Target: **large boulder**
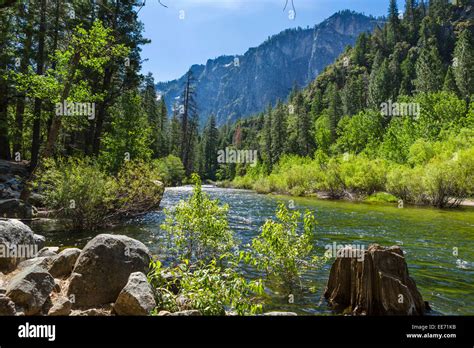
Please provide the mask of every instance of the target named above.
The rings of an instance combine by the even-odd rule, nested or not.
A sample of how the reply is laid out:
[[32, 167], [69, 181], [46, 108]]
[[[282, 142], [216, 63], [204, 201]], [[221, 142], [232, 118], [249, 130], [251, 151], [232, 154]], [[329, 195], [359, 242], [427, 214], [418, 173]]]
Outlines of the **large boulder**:
[[36, 209], [31, 205], [17, 198], [12, 198], [10, 199], [0, 200], [0, 216], [6, 218], [10, 218], [29, 219], [36, 215]]
[[49, 296], [54, 287], [54, 278], [42, 267], [35, 265], [22, 271], [13, 277], [7, 287], [6, 295], [17, 305], [23, 308], [26, 315], [34, 315], [39, 313]]
[[54, 258], [51, 266], [49, 269], [49, 273], [55, 278], [59, 278], [64, 277], [70, 275], [77, 260], [81, 252], [81, 250], [77, 248], [69, 248], [64, 250], [55, 257]]
[[368, 250], [364, 251], [363, 259], [355, 252], [347, 252], [348, 257], [338, 257], [331, 268], [328, 283], [324, 294], [333, 308], [337, 311], [355, 315], [422, 315], [425, 310], [425, 304], [419, 292], [413, 279], [409, 277], [408, 269], [403, 252], [398, 246], [387, 248], [375, 244], [369, 246]]
[[34, 234], [30, 228], [19, 220], [11, 219], [6, 220], [0, 220], [0, 272], [7, 273], [15, 269], [18, 264], [22, 261], [29, 258], [34, 257], [44, 242], [44, 237]]
[[90, 307], [115, 302], [118, 296], [127, 283], [131, 273], [138, 272], [148, 273], [151, 256], [147, 247], [142, 243], [126, 236], [116, 235], [101, 234], [92, 239], [85, 247], [80, 254], [77, 260], [70, 278], [69, 286], [67, 291], [68, 297], [73, 299], [73, 308], [84, 307]]
[[156, 304], [152, 287], [148, 282], [146, 275], [140, 272], [135, 272], [130, 275], [127, 285], [121, 291], [114, 305], [114, 310], [118, 315], [131, 316], [144, 316], [149, 315], [151, 311], [155, 308]]

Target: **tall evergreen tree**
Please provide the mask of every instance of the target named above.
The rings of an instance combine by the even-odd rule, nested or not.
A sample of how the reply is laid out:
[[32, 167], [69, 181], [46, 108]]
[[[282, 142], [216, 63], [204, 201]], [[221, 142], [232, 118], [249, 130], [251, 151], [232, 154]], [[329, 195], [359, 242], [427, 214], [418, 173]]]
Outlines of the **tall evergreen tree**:
[[328, 94], [329, 108], [328, 106], [329, 126], [330, 134], [332, 144], [336, 139], [336, 135], [337, 125], [342, 116], [342, 105], [339, 90], [338, 92], [337, 87], [333, 82], [329, 86], [327, 94]]
[[295, 98], [295, 108], [297, 132], [297, 137], [298, 153], [302, 156], [307, 156], [311, 154], [314, 149], [313, 139], [314, 138], [311, 132], [312, 126], [312, 121], [309, 113], [306, 107], [304, 99], [302, 94], [300, 91]]
[[416, 65], [416, 77], [414, 84], [417, 92], [432, 92], [440, 90], [442, 86], [444, 76], [442, 63], [439, 54], [434, 38], [429, 41], [433, 43], [423, 47], [417, 60]]
[[204, 173], [207, 178], [214, 180], [216, 179], [216, 174], [218, 163], [217, 164], [218, 141], [218, 131], [216, 125], [216, 119], [214, 115], [211, 115], [205, 128], [203, 134], [202, 142], [203, 144], [203, 154]]
[[387, 42], [390, 48], [393, 48], [397, 42], [401, 39], [401, 26], [399, 16], [398, 8], [396, 0], [390, 0], [389, 7], [387, 30]]
[[285, 152], [286, 148], [287, 134], [287, 116], [286, 109], [282, 102], [278, 101], [277, 105], [272, 114], [271, 133], [271, 163], [276, 164], [280, 158]]
[[181, 126], [181, 159], [185, 168], [187, 177], [189, 176], [193, 169], [193, 165], [192, 161], [198, 128], [197, 106], [195, 98], [196, 94], [194, 85], [195, 79], [191, 70], [189, 70], [186, 76], [184, 89], [181, 97], [182, 103], [178, 108], [180, 116]]
[[459, 36], [455, 46], [454, 55], [453, 70], [457, 86], [462, 96], [467, 97], [471, 96], [474, 92], [474, 44], [472, 34], [468, 29], [464, 29]]
[[273, 144], [272, 146], [273, 141], [272, 137], [273, 117], [273, 112], [272, 107], [273, 106], [269, 105], [265, 114], [264, 120], [264, 124], [263, 133], [264, 161], [268, 168], [271, 168], [272, 164], [272, 150]]
[[380, 52], [379, 52], [376, 57], [374, 62], [369, 80], [368, 95], [368, 99], [369, 105], [373, 108], [378, 109], [381, 103], [387, 101], [391, 97], [390, 92], [390, 74], [389, 67], [387, 59], [383, 58]]
[[454, 75], [452, 67], [450, 65], [447, 70], [444, 81], [443, 87], [443, 91], [450, 92], [457, 94], [459, 94], [459, 91], [456, 84]]

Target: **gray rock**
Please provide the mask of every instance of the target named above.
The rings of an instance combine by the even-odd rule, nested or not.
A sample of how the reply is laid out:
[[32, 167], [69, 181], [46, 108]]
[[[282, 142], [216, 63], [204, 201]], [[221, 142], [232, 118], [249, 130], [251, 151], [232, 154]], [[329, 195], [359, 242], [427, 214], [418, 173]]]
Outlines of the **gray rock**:
[[0, 316], [15, 316], [16, 314], [15, 304], [14, 303], [10, 298], [3, 294], [0, 294]]
[[154, 297], [153, 290], [150, 284], [148, 283], [147, 278], [143, 273], [139, 272], [131, 273], [127, 284], [120, 293], [114, 306], [114, 310], [118, 315], [135, 316], [144, 316], [149, 315], [152, 310], [157, 306]]
[[13, 219], [6, 220], [0, 220], [0, 272], [7, 273], [13, 271], [20, 262], [26, 259], [33, 257], [38, 251], [38, 236], [35, 236], [31, 229], [21, 221]]
[[34, 234], [34, 241], [37, 246], [37, 247], [39, 250], [43, 249], [46, 242], [46, 238], [44, 236], [36, 234]]
[[28, 200], [29, 203], [36, 207], [42, 207], [44, 206], [45, 198], [43, 195], [33, 192], [32, 192], [29, 197]]
[[293, 312], [288, 312], [276, 311], [272, 311], [274, 312], [269, 312], [262, 314], [265, 316], [297, 316], [297, 314]]
[[198, 310], [183, 310], [185, 311], [173, 312], [175, 313], [170, 313], [169, 316], [202, 316], [201, 312]]
[[50, 257], [37, 257], [35, 258], [29, 259], [22, 262], [18, 264], [17, 269], [21, 271], [31, 267], [34, 266], [39, 266], [46, 270], [49, 268], [54, 258]]
[[6, 295], [16, 304], [24, 308], [26, 315], [33, 315], [39, 313], [42, 307], [48, 298], [54, 286], [54, 278], [42, 267], [35, 265], [20, 272], [11, 280], [7, 287], [7, 291]]
[[51, 266], [49, 269], [49, 273], [55, 278], [65, 277], [70, 275], [75, 264], [81, 252], [81, 250], [77, 248], [69, 248], [64, 250], [55, 257]]
[[75, 299], [73, 304], [73, 308], [82, 307], [90, 307], [115, 302], [118, 296], [127, 283], [131, 273], [138, 272], [148, 273], [151, 256], [146, 246], [142, 243], [126, 236], [102, 234], [92, 239], [85, 247], [80, 254], [77, 260], [70, 278], [70, 282], [67, 292], [68, 296], [74, 295]]
[[36, 215], [36, 209], [28, 203], [26, 203], [21, 200], [16, 198], [11, 198], [13, 199], [0, 200], [0, 217], [11, 218], [29, 219]]
[[55, 257], [57, 254], [59, 250], [59, 248], [57, 247], [45, 247], [41, 249], [40, 249], [36, 257]]
[[61, 296], [56, 300], [54, 304], [51, 308], [48, 313], [49, 316], [68, 316], [71, 312], [72, 306], [71, 302], [68, 298]]

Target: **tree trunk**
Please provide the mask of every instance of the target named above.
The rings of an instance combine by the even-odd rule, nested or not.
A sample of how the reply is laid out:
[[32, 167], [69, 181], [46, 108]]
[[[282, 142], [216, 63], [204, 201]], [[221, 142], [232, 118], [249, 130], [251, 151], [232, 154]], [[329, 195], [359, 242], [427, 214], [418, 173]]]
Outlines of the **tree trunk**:
[[[41, 121], [42, 100], [36, 97], [34, 103], [34, 107], [33, 118], [34, 116], [33, 127], [32, 143], [31, 152], [31, 171], [38, 165], [38, 159], [40, 147]], [[37, 69], [36, 72], [37, 75], [43, 75], [44, 63], [44, 46], [45, 42], [46, 20], [46, 0], [41, 0], [40, 21], [38, 39]]]

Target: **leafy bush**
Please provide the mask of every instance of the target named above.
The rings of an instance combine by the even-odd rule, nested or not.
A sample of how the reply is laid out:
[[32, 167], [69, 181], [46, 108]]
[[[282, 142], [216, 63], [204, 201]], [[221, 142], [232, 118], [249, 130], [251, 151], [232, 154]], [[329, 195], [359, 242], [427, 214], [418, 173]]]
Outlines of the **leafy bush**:
[[371, 111], [373, 112], [361, 112], [358, 114], [351, 117], [347, 116], [343, 117], [339, 122], [337, 132], [339, 136], [336, 145], [340, 152], [349, 152], [360, 153], [367, 147], [375, 147], [380, 141], [382, 133], [382, 117], [380, 113]]
[[391, 194], [384, 192], [378, 192], [371, 195], [364, 200], [367, 202], [375, 202], [390, 203], [394, 203], [398, 202], [398, 198]]
[[165, 211], [167, 216], [161, 228], [168, 233], [178, 252], [185, 258], [192, 261], [201, 260], [219, 259], [224, 254], [228, 253], [235, 245], [232, 232], [229, 228], [227, 219], [228, 205], [220, 206], [218, 200], [211, 200], [208, 195], [202, 192], [200, 179], [197, 174], [193, 174], [192, 179], [195, 183], [194, 189], [191, 198], [187, 201], [180, 201], [173, 211]]
[[279, 278], [287, 291], [291, 292], [296, 284], [301, 284], [301, 273], [305, 270], [316, 267], [321, 260], [319, 257], [310, 257], [313, 249], [314, 231], [316, 224], [314, 216], [309, 212], [305, 212], [302, 224], [302, 233], [298, 232], [299, 219], [301, 218], [301, 214], [295, 210], [291, 212], [281, 203], [276, 213], [277, 221], [271, 220], [267, 220], [262, 227], [261, 234], [252, 241], [251, 247], [253, 256], [247, 255], [247, 261], [268, 274]]
[[96, 163], [89, 159], [76, 159], [60, 160], [56, 162], [49, 160], [44, 163], [44, 169], [39, 178], [36, 184], [45, 196], [45, 204], [48, 209], [53, 211], [57, 217], [67, 219], [74, 228], [85, 229], [94, 229], [104, 224], [104, 218], [113, 207], [116, 196], [114, 194], [117, 190], [117, 184], [115, 180], [104, 173]]
[[377, 191], [383, 190], [385, 186], [387, 168], [385, 163], [382, 159], [371, 160], [362, 155], [357, 156], [353, 156], [346, 161], [342, 161], [340, 167], [340, 175], [345, 187], [350, 190], [362, 194], [371, 194]]
[[263, 285], [260, 280], [248, 281], [239, 275], [232, 266], [224, 268], [218, 265], [215, 259], [207, 263], [199, 263], [191, 266], [186, 260], [175, 268], [165, 270], [175, 279], [179, 279], [179, 285], [167, 281], [163, 276], [163, 272], [160, 261], [153, 262], [148, 278], [151, 285], [156, 289], [158, 309], [172, 312], [189, 309], [197, 309], [204, 315], [225, 315], [226, 310], [236, 312], [240, 315], [261, 313], [262, 307], [257, 298], [263, 294]]
[[185, 170], [180, 158], [172, 155], [168, 156], [154, 161], [153, 166], [159, 171], [161, 179], [166, 186], [173, 186], [180, 185], [185, 177]]
[[113, 214], [109, 217], [115, 216], [120, 218], [130, 216], [132, 216], [158, 208], [164, 191], [164, 187], [163, 183], [159, 181], [160, 173], [152, 166], [141, 161], [131, 161], [125, 163], [121, 168], [116, 178], [117, 184], [117, 188], [114, 201], [115, 207]]
[[106, 173], [99, 164], [88, 158], [52, 161], [47, 161], [35, 184], [45, 196], [45, 205], [56, 217], [65, 219], [74, 229], [96, 229], [120, 219], [136, 215], [157, 208], [162, 198], [164, 187], [158, 180], [158, 173], [149, 166], [143, 162], [137, 161], [125, 163], [120, 170], [116, 177]]

